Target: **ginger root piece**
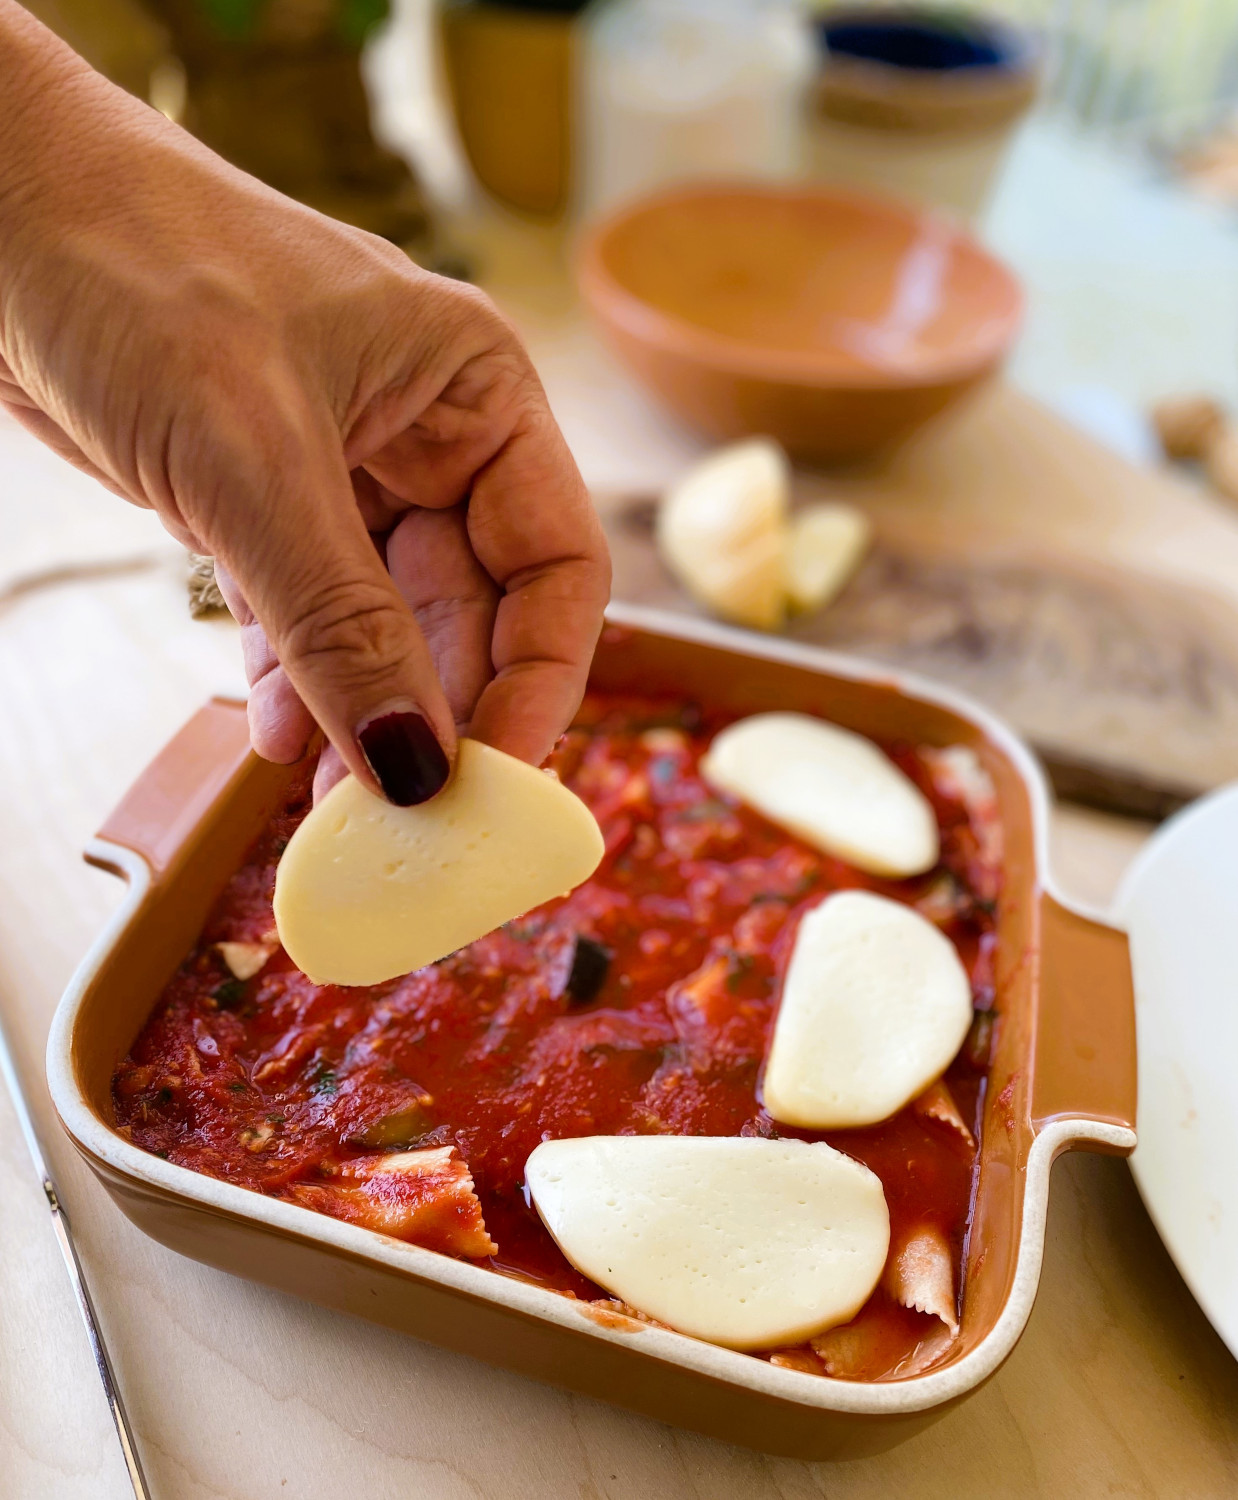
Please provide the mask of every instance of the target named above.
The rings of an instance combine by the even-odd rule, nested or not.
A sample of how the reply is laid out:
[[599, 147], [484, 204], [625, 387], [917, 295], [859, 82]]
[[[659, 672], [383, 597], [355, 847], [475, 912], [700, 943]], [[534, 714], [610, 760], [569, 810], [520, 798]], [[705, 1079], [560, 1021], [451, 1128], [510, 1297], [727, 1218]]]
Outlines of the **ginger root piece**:
[[1163, 399], [1152, 407], [1151, 418], [1167, 458], [1180, 460], [1202, 460], [1227, 423], [1224, 410], [1216, 400], [1206, 395], [1190, 395]]
[[1203, 457], [1205, 473], [1212, 487], [1230, 502], [1238, 504], [1238, 424], [1226, 424], [1212, 438]]

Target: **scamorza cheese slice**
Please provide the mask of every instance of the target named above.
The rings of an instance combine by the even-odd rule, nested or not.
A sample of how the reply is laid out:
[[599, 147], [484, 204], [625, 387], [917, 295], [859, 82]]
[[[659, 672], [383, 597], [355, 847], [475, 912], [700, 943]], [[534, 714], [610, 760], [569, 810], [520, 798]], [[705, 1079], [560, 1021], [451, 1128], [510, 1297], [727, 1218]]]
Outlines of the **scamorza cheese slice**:
[[547, 900], [567, 893], [593, 873], [603, 854], [603, 837], [589, 808], [554, 777], [479, 742], [463, 738], [453, 779], [439, 795], [416, 807], [394, 807], [350, 776], [339, 782], [310, 812], [287, 845], [277, 870], [273, 908], [280, 940], [295, 964], [316, 983], [373, 985], [432, 963]]
[[574, 1267], [628, 1305], [687, 1334], [739, 1350], [792, 1345], [853, 1317], [876, 1286], [886, 1260], [890, 1230], [882, 1183], [868, 1168], [823, 1143], [738, 1137], [598, 1136], [544, 1142], [526, 1162], [525, 1180], [537, 1213]]
[[763, 1081], [764, 1106], [776, 1120], [800, 1127], [823, 1129], [863, 1126], [888, 1118], [921, 1093], [949, 1065], [966, 1036], [972, 1015], [969, 979], [950, 940], [911, 908], [868, 892], [845, 891], [829, 897], [801, 920], [786, 976]]
[[732, 794], [806, 841], [871, 873], [899, 877], [922, 873], [936, 864], [940, 850], [934, 809], [913, 782], [869, 739], [805, 714], [776, 712], [751, 716], [724, 729], [714, 739], [701, 763], [701, 773], [712, 786]]
[[721, 617], [761, 629], [775, 629], [782, 623], [785, 609], [785, 546], [791, 472], [784, 452], [770, 439], [756, 438], [725, 447], [703, 459], [666, 492], [659, 509], [655, 537], [663, 560], [698, 600]]

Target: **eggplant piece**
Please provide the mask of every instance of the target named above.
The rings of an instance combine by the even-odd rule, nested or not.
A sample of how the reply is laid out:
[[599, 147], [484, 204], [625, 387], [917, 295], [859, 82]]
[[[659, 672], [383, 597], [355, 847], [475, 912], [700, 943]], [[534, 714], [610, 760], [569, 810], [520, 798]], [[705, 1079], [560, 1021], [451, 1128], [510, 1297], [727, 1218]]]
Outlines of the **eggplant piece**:
[[570, 1005], [584, 1004], [594, 999], [600, 991], [607, 977], [612, 959], [611, 951], [587, 935], [577, 934], [570, 967], [564, 990]]
[[347, 1138], [349, 1144], [376, 1149], [406, 1149], [421, 1140], [433, 1127], [433, 1121], [426, 1106], [431, 1102], [428, 1095], [424, 1100], [414, 1102], [409, 1106], [380, 1117], [353, 1131]]

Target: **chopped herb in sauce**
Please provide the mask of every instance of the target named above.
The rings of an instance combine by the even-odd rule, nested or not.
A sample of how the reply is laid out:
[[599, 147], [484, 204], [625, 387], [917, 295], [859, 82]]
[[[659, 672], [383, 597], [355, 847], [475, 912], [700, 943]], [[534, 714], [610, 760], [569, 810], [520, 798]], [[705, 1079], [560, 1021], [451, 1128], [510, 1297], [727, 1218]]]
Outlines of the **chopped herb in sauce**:
[[223, 982], [212, 991], [212, 996], [221, 1010], [231, 1010], [241, 1005], [245, 997], [245, 982], [234, 978]]

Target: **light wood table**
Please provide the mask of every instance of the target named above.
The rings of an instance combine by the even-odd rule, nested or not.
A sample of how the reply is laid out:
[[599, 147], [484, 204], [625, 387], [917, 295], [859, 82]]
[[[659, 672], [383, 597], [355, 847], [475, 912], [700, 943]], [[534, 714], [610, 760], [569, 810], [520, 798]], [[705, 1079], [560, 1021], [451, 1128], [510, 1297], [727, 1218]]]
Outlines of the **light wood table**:
[[[1042, 1290], [1027, 1332], [1004, 1369], [981, 1393], [912, 1441], [881, 1457], [835, 1465], [794, 1462], [730, 1448], [478, 1364], [195, 1265], [148, 1241], [123, 1219], [59, 1135], [42, 1086], [41, 1051], [51, 1013], [64, 983], [119, 895], [117, 884], [80, 863], [81, 845], [156, 748], [209, 693], [239, 688], [237, 642], [230, 624], [193, 624], [186, 616], [181, 573], [155, 535], [103, 494], [47, 473], [32, 481], [19, 434], [1, 428], [0, 538], [24, 536], [29, 566], [48, 559], [29, 543], [33, 505], [60, 555], [121, 561], [152, 549], [163, 559], [138, 571], [24, 591], [0, 605], [0, 1001], [70, 1213], [156, 1496], [163, 1500], [315, 1500], [364, 1494], [368, 1500], [739, 1500], [1137, 1496], [1208, 1500], [1238, 1491], [1238, 1369], [1185, 1290], [1140, 1204], [1124, 1162], [1077, 1155], [1055, 1168]], [[0, 1492], [9, 1500], [122, 1500], [128, 1490], [84, 1339], [7, 1101], [0, 1102]], [[588, 476], [613, 487], [661, 481], [692, 447], [646, 406], [552, 298], [524, 319]], [[1062, 813], [1054, 832], [1058, 874], [1082, 898], [1102, 903], [1147, 830], [1079, 813]], [[983, 422], [959, 426], [957, 462], [977, 467], [989, 439]], [[83, 517], [115, 506], [117, 533], [82, 541]], [[0, 590], [21, 564], [0, 540]], [[1019, 414], [1020, 398], [1008, 394], [998, 407]], [[1059, 501], [1088, 504], [1086, 486]]]

